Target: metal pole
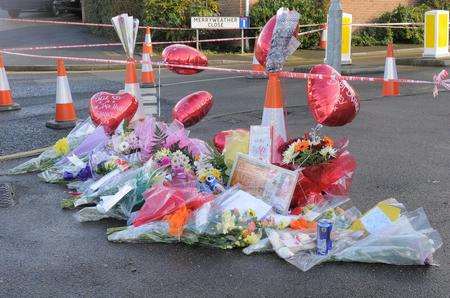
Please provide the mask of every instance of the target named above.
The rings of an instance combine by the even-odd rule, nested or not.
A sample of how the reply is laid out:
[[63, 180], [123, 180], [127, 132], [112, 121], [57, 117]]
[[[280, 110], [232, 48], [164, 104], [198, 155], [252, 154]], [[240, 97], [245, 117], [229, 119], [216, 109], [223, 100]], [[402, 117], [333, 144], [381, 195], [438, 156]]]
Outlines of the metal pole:
[[199, 31], [200, 30], [196, 29], [196, 47], [198, 51], [199, 49]]
[[244, 42], [244, 29], [241, 29], [241, 54], [244, 54], [244, 45], [245, 47]]
[[340, 0], [332, 0], [329, 10], [328, 15], [327, 26], [328, 24], [327, 33], [327, 45], [325, 57], [325, 63], [331, 66], [339, 72], [341, 71], [341, 57], [342, 35], [342, 8]]
[[158, 116], [160, 119], [161, 115], [161, 64], [158, 64], [158, 98], [157, 96], [158, 103], [157, 101], [158, 107]]

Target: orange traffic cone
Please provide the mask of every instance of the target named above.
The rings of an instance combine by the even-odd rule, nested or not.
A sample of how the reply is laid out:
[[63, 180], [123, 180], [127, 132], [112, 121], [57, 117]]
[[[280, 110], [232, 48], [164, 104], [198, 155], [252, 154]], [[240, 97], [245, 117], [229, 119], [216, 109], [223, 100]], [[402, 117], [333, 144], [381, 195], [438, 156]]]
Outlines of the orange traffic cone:
[[145, 117], [143, 110], [141, 99], [141, 95], [140, 88], [139, 84], [137, 80], [136, 69], [136, 63], [134, 59], [129, 59], [126, 65], [125, 87], [124, 91], [131, 94], [135, 97], [138, 102], [138, 109], [135, 114], [131, 121], [132, 122], [137, 120], [144, 119]]
[[9, 111], [16, 110], [20, 109], [20, 106], [16, 103], [14, 103], [6, 72], [4, 65], [2, 54], [0, 52], [0, 112], [5, 111]]
[[77, 118], [75, 108], [73, 103], [72, 98], [71, 92], [63, 59], [57, 59], [57, 73], [56, 96], [56, 108], [55, 119], [47, 121], [46, 126], [53, 129], [66, 129], [73, 128], [76, 124]]
[[283, 106], [283, 98], [281, 84], [277, 73], [269, 73], [268, 78], [268, 83], [266, 91], [265, 101], [262, 119], [262, 126], [270, 126], [273, 128], [272, 151], [272, 163], [281, 163], [281, 155], [278, 153], [278, 149], [281, 144], [287, 140], [287, 132], [284, 109]]
[[324, 24], [320, 25], [320, 28], [323, 29], [321, 32], [319, 46], [319, 48], [325, 50], [327, 46], [327, 24]]
[[397, 70], [396, 64], [394, 56], [394, 47], [392, 43], [388, 43], [387, 52], [385, 64], [384, 78], [382, 96], [399, 96], [399, 82], [387, 81], [388, 80], [398, 79]]
[[151, 56], [153, 53], [152, 45], [151, 40], [151, 34], [150, 27], [147, 27], [146, 30], [145, 38], [143, 46], [142, 61], [141, 84], [144, 85], [148, 85], [155, 86], [155, 77], [152, 65]]

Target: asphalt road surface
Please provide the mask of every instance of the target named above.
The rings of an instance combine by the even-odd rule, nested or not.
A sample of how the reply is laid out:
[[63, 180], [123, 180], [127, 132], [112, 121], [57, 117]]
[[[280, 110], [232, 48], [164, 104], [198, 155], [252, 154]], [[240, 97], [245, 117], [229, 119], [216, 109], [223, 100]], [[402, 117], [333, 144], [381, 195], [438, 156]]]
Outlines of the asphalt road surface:
[[[354, 205], [365, 211], [384, 198], [395, 197], [412, 210], [424, 206], [431, 223], [441, 234], [445, 245], [434, 255], [441, 267], [393, 266], [374, 264], [340, 263], [323, 264], [304, 273], [273, 254], [245, 256], [240, 250], [226, 251], [182, 245], [109, 243], [106, 239], [106, 228], [122, 224], [116, 221], [79, 224], [74, 217], [74, 212], [61, 210], [58, 203], [67, 196], [62, 186], [44, 184], [34, 175], [12, 177], [0, 176], [0, 182], [12, 182], [17, 190], [18, 205], [0, 211], [0, 296], [241, 296], [347, 297], [351, 295], [357, 297], [449, 297], [450, 267], [449, 243], [450, 239], [449, 207], [450, 155], [450, 92], [442, 92], [437, 100], [432, 98], [432, 86], [410, 85], [401, 87], [401, 97], [380, 97], [380, 84], [352, 83], [359, 93], [362, 100], [360, 113], [350, 125], [336, 128], [325, 128], [323, 132], [335, 137], [348, 136], [350, 141], [350, 150], [359, 163], [350, 195]], [[163, 71], [162, 82], [163, 117], [169, 120], [171, 107], [183, 96], [198, 90], [208, 90], [214, 94], [214, 105], [207, 118], [192, 128], [192, 136], [208, 139], [220, 130], [243, 127], [260, 123], [266, 82], [262, 80], [251, 80], [235, 75], [206, 72], [193, 76], [179, 76]], [[0, 155], [8, 154], [49, 145], [66, 133], [47, 129], [44, 122], [54, 115], [55, 74], [9, 74], [15, 100], [23, 107], [20, 111], [0, 114]], [[97, 91], [117, 91], [123, 87], [123, 73], [118, 72], [69, 73], [74, 99], [80, 119], [86, 117], [89, 97]], [[301, 135], [314, 125], [306, 104], [305, 81], [283, 80], [282, 84], [288, 112], [288, 129], [291, 136]], [[440, 69], [431, 68], [400, 68], [400, 76], [428, 80]], [[16, 160], [0, 164], [0, 169], [5, 169], [22, 161]]]

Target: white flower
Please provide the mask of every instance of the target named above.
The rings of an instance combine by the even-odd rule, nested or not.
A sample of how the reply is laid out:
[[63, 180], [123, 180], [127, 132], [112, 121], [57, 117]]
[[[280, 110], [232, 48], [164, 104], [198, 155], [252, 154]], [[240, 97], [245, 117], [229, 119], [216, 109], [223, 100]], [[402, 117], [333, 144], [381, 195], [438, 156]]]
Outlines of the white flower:
[[198, 172], [204, 172], [208, 171], [213, 168], [212, 164], [210, 163], [205, 159], [199, 159], [201, 160], [194, 161], [194, 165], [196, 168]]
[[327, 146], [323, 148], [318, 152], [323, 156], [326, 157], [327, 155], [331, 155], [329, 156], [335, 157], [336, 154], [336, 150], [333, 148], [329, 146]]
[[295, 143], [294, 143], [290, 145], [287, 150], [283, 152], [283, 163], [287, 164], [292, 163], [295, 157]]
[[164, 157], [169, 156], [171, 155], [171, 151], [170, 150], [166, 148], [161, 148], [163, 149], [158, 150], [154, 155], [153, 157], [155, 161], [159, 161]]
[[128, 142], [124, 141], [120, 143], [118, 147], [120, 153], [121, 152], [125, 152], [129, 150], [130, 148], [130, 144]]
[[223, 234], [226, 234], [235, 227], [235, 223], [236, 217], [233, 215], [232, 215], [231, 211], [227, 210], [222, 214], [221, 223], [217, 224], [217, 226], [216, 227], [219, 232]]
[[190, 161], [189, 157], [184, 154], [183, 153], [182, 151], [178, 150], [172, 154], [171, 160], [172, 166], [181, 166], [185, 168], [189, 169], [190, 167], [189, 163]]

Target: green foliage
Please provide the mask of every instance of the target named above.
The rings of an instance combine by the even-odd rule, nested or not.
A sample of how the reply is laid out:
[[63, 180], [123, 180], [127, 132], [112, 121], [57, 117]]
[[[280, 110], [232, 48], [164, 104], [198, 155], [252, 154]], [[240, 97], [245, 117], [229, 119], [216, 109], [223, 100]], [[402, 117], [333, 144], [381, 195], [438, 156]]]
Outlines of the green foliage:
[[[144, 19], [145, 23], [152, 26], [186, 28], [190, 28], [190, 20], [191, 16], [213, 16], [219, 13], [219, 7], [218, 0], [167, 0], [163, 1], [159, 0], [145, 0], [145, 10]], [[191, 30], [179, 31], [168, 31], [156, 30], [153, 36], [155, 40], [186, 40], [193, 39], [195, 36], [195, 31]], [[205, 38], [205, 34], [202, 34], [202, 38]], [[210, 35], [212, 34], [210, 30]]]
[[424, 3], [432, 9], [449, 10], [450, 10], [450, 1], [448, 0], [425, 0]]
[[[144, 0], [84, 0], [85, 9], [87, 22], [111, 24], [111, 18], [115, 16], [123, 13], [127, 13], [137, 18], [142, 22], [144, 7]], [[105, 36], [112, 39], [118, 39], [114, 29], [110, 28], [93, 28], [92, 31], [97, 34]]]
[[[190, 16], [211, 16], [219, 13], [219, 9], [218, 0], [115, 0], [85, 0], [86, 19], [89, 22], [110, 24], [112, 17], [122, 13], [127, 13], [140, 20], [140, 25], [148, 25], [158, 27], [163, 27], [190, 28]], [[193, 39], [195, 35], [195, 31], [191, 30], [181, 31], [153, 30], [152, 35], [152, 41], [164, 40], [178, 40]], [[95, 28], [94, 32], [108, 37], [113, 39], [117, 39], [115, 31], [109, 28]], [[143, 40], [142, 29], [138, 40]], [[202, 34], [202, 38], [207, 38], [208, 35]], [[209, 31], [210, 35], [214, 34]]]
[[[327, 9], [329, 0], [324, 0], [320, 1], [314, 0], [259, 0], [252, 8], [250, 13], [251, 23], [253, 27], [262, 27], [276, 12], [281, 7], [286, 7], [292, 9], [294, 9], [300, 13], [300, 17], [299, 24], [325, 23], [326, 21]], [[316, 33], [300, 37], [301, 48], [308, 48], [315, 47], [319, 44], [320, 35]], [[305, 28], [304, 31], [311, 30], [311, 28]]]
[[[409, 29], [401, 28], [394, 28], [390, 29], [384, 28], [366, 28], [353, 35], [352, 44], [356, 46], [363, 46], [384, 45], [391, 41], [395, 43], [400, 43], [419, 44], [423, 42], [423, 27], [421, 26]], [[386, 12], [374, 21], [376, 23], [393, 23], [416, 22], [424, 22], [424, 14], [431, 8], [424, 4], [421, 4], [417, 6], [398, 6], [393, 12]]]

